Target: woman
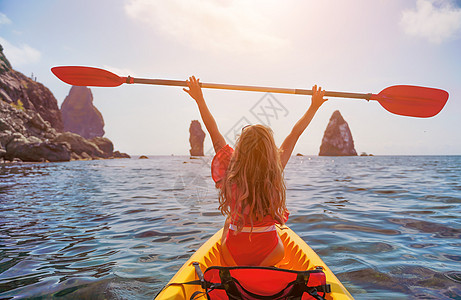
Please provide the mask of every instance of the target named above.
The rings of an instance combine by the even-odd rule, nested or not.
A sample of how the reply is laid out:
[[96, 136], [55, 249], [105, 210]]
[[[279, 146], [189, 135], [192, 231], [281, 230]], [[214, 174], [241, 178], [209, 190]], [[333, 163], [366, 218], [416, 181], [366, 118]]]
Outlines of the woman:
[[216, 123], [205, 102], [198, 79], [193, 76], [187, 81], [188, 89], [184, 89], [197, 103], [202, 119], [211, 138], [216, 154], [212, 162], [212, 177], [220, 191], [219, 195], [220, 211], [227, 216], [222, 237], [223, 260], [229, 265], [274, 266], [284, 257], [284, 248], [275, 228], [275, 223], [284, 224], [288, 219], [288, 212], [286, 208], [286, 190], [283, 175], [283, 171], [291, 155], [297, 140], [309, 124], [320, 106], [328, 99], [323, 99], [324, 91], [314, 85], [311, 105], [304, 115], [295, 125], [282, 144], [280, 149], [276, 147], [271, 129], [262, 125], [252, 125], [243, 127], [241, 134], [236, 143], [235, 150], [228, 146], [219, 130]]

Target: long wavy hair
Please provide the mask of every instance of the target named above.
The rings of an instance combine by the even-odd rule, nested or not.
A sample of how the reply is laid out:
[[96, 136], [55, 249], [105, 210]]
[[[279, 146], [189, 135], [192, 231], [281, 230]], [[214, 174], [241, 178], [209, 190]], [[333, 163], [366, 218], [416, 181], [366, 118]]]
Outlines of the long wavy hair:
[[[275, 220], [284, 225], [283, 217], [286, 209], [286, 188], [283, 175], [283, 170], [280, 158], [280, 151], [275, 144], [272, 130], [266, 126], [260, 125], [253, 125], [243, 129], [237, 141], [227, 172], [220, 190], [219, 197], [220, 209], [222, 214], [230, 216], [237, 227], [237, 231], [241, 231], [244, 226], [245, 214], [248, 221], [248, 217], [252, 228], [254, 221], [261, 221], [265, 216], [269, 215]], [[231, 213], [231, 201], [235, 201], [235, 207]]]

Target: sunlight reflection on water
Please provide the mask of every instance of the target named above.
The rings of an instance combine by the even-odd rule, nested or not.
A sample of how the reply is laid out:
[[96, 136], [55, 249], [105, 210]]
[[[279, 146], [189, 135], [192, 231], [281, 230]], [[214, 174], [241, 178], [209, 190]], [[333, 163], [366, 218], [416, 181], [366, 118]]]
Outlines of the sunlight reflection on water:
[[[75, 298], [122, 298], [151, 299], [198, 247], [223, 225], [224, 218], [217, 210], [217, 192], [211, 179], [209, 165], [201, 159], [173, 156], [159, 157], [146, 160], [133, 159], [40, 164], [1, 165], [0, 173], [0, 298], [52, 296]], [[311, 157], [292, 157], [286, 169], [287, 203], [291, 213], [288, 225], [312, 246], [357, 299], [385, 298], [390, 299], [433, 297], [448, 299], [461, 295], [460, 273], [461, 259], [459, 252], [461, 245], [461, 157]]]

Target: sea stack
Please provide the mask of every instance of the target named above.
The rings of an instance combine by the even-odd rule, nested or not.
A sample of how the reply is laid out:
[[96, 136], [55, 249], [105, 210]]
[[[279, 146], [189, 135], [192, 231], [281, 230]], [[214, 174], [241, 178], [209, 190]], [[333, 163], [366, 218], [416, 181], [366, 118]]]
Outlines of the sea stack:
[[332, 115], [325, 131], [320, 149], [319, 156], [357, 156], [357, 153], [354, 147], [354, 143], [350, 129], [347, 123], [337, 109]]
[[64, 131], [66, 131], [78, 134], [85, 138], [89, 139], [97, 137], [102, 137], [104, 134], [104, 121], [102, 115], [99, 111], [93, 104], [93, 96], [91, 91], [88, 87], [73, 86], [61, 106], [61, 110], [64, 128]]
[[190, 132], [190, 136], [189, 140], [191, 148], [190, 151], [190, 155], [193, 156], [204, 156], [203, 143], [204, 145], [205, 134], [201, 127], [201, 125], [199, 121], [195, 120], [192, 120], [190, 125], [189, 132]]

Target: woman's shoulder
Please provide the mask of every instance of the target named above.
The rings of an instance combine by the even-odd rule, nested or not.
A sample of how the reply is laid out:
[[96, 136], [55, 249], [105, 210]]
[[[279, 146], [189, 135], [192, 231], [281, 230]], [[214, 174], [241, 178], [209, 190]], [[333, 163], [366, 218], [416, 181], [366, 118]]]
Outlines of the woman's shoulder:
[[224, 177], [230, 162], [230, 160], [234, 151], [234, 149], [227, 144], [219, 150], [214, 157], [211, 164], [211, 169], [212, 177], [215, 182], [217, 182], [223, 179]]
[[232, 155], [234, 151], [234, 149], [228, 144], [227, 144], [221, 148], [215, 155], [215, 157], [218, 156], [225, 156]]

